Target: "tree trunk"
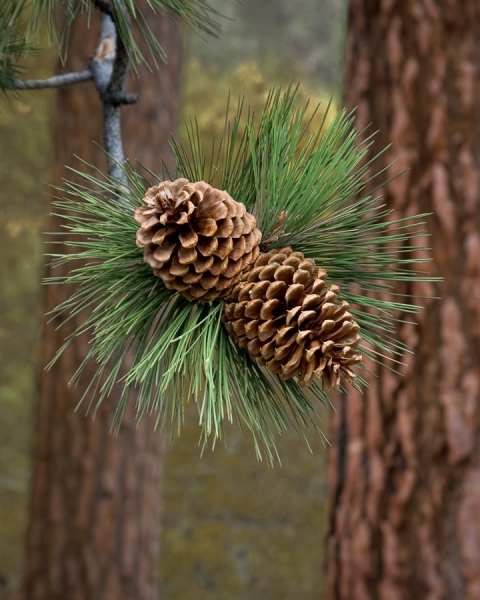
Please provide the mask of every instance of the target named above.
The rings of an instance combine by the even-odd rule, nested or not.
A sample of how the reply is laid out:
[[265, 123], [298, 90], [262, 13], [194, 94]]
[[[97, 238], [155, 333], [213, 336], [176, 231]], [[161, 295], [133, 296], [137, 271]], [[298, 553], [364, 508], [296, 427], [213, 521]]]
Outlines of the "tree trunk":
[[431, 274], [445, 277], [444, 284], [417, 284], [396, 288], [398, 292], [441, 296], [442, 300], [424, 301], [426, 308], [418, 317], [418, 326], [399, 325], [398, 336], [415, 350], [416, 358], [405, 357], [404, 377], [397, 376], [384, 368], [373, 366], [368, 393], [341, 399], [332, 422], [329, 484], [330, 528], [328, 539], [328, 600], [477, 600], [480, 596], [480, 451], [479, 438], [480, 368], [480, 3], [476, 0], [351, 0], [349, 10], [345, 81], [346, 106], [357, 107], [356, 124], [360, 130], [372, 122], [372, 130], [379, 130], [371, 156], [392, 141], [394, 147], [377, 161], [377, 169], [400, 157], [394, 172], [406, 167], [410, 170], [384, 188], [385, 199], [397, 218], [428, 211], [429, 244], [434, 249]]
[[[151, 600], [156, 597], [155, 575], [158, 551], [162, 439], [153, 429], [153, 420], [145, 417], [140, 426], [136, 427], [133, 396], [118, 435], [111, 435], [110, 429], [120, 389], [105, 402], [94, 420], [85, 416], [87, 403], [74, 410], [95, 368], [87, 367], [81, 386], [68, 388], [70, 378], [88, 351], [88, 338], [78, 337], [50, 371], [43, 370], [61, 344], [65, 336], [77, 327], [80, 317], [71, 321], [68, 327], [56, 331], [57, 322], [45, 323], [40, 344], [41, 364], [30, 518], [27, 536], [27, 553], [23, 595], [27, 600]], [[166, 16], [152, 15], [151, 26], [168, 55], [168, 64], [150, 74], [143, 71], [130, 88], [140, 96], [139, 104], [124, 108], [122, 129], [127, 157], [139, 160], [154, 170], [161, 171], [160, 157], [169, 157], [168, 137], [177, 128], [182, 30], [181, 24]], [[106, 169], [105, 157], [92, 141], [102, 144], [102, 106], [92, 82], [59, 89], [56, 99], [54, 119], [55, 153], [54, 183], [60, 185], [62, 178], [73, 178], [63, 164], [73, 162], [72, 154]], [[63, 71], [85, 69], [98, 41], [100, 16], [96, 14], [89, 30], [86, 15], [80, 15], [73, 24], [69, 44], [69, 57]], [[44, 293], [44, 308], [47, 313], [68, 297], [70, 290], [65, 286], [46, 286]], [[61, 231], [59, 219], [51, 218], [48, 231]], [[47, 276], [65, 274], [67, 268], [47, 269]], [[139, 4], [145, 10], [145, 0]]]

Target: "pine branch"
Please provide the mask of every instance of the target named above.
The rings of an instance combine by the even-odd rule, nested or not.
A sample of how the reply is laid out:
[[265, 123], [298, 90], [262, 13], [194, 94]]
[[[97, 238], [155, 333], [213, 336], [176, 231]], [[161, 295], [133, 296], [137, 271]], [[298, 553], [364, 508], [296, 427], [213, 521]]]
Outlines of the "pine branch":
[[[136, 97], [123, 91], [121, 81], [125, 78], [128, 68], [136, 69], [136, 64], [148, 62], [133, 37], [132, 25], [136, 26], [147, 46], [155, 64], [166, 61], [166, 57], [159, 41], [149, 26], [146, 17], [139, 9], [136, 0], [61, 0], [66, 13], [64, 29], [60, 29], [57, 20], [58, 0], [39, 0], [31, 4], [31, 8], [28, 12], [28, 20], [23, 19], [28, 0], [0, 0], [0, 89], [6, 90], [13, 89], [21, 90], [50, 88], [91, 79], [84, 71], [85, 78], [76, 79], [73, 74], [65, 76], [65, 80], [57, 79], [48, 80], [44, 83], [39, 81], [23, 81], [19, 79], [20, 70], [18, 66], [18, 60], [32, 51], [31, 42], [45, 26], [50, 41], [57, 41], [62, 58], [66, 57], [65, 45], [71, 24], [81, 9], [91, 11], [94, 6], [112, 19], [119, 39], [115, 68], [116, 72], [109, 91], [110, 97], [104, 97], [105, 101], [112, 106], [135, 103]], [[157, 14], [171, 13], [178, 16], [194, 29], [215, 36], [219, 33], [221, 27], [210, 16], [219, 14], [203, 0], [147, 0], [149, 8]]]
[[88, 69], [84, 71], [68, 73], [55, 76], [45, 80], [14, 80], [12, 87], [18, 90], [45, 89], [61, 87], [67, 85], [89, 81], [93, 79], [93, 75], [92, 70]]
[[[58, 0], [39, 0], [32, 4], [32, 12], [27, 31], [29, 38], [36, 35], [45, 24], [50, 41], [56, 41], [64, 58], [65, 56], [65, 43], [68, 38], [70, 26], [79, 11], [84, 10], [90, 12], [94, 7], [111, 17], [115, 23], [118, 34], [125, 45], [130, 61], [130, 67], [136, 70], [136, 64], [148, 63], [132, 34], [132, 26], [136, 27], [145, 43], [155, 64], [166, 61], [166, 57], [159, 41], [149, 26], [146, 16], [139, 10], [138, 3], [134, 0], [60, 0], [66, 12], [66, 20], [62, 31], [57, 23], [58, 5]], [[182, 20], [194, 29], [214, 36], [218, 35], [220, 28], [218, 24], [212, 17], [219, 14], [203, 0], [146, 0], [150, 10], [157, 14], [165, 14], [169, 12], [174, 15], [178, 15]]]
[[[203, 443], [225, 437], [224, 422], [234, 420], [253, 437], [257, 455], [272, 461], [275, 455], [275, 434], [294, 428], [313, 427], [320, 432], [319, 406], [329, 403], [328, 396], [315, 382], [310, 388], [302, 388], [294, 378], [284, 381], [259, 367], [238, 344], [234, 344], [223, 325], [221, 305], [191, 303], [163, 285], [143, 259], [142, 251], [133, 244], [137, 224], [131, 214], [140, 204], [147, 188], [162, 179], [149, 171], [154, 181], [148, 181], [126, 163], [123, 170], [122, 204], [117, 201], [118, 182], [110, 176], [76, 173], [85, 183], [66, 183], [65, 198], [56, 204], [70, 234], [69, 249], [56, 255], [57, 264], [80, 259], [84, 265], [72, 270], [70, 276], [51, 281], [78, 284], [76, 291], [55, 313], [75, 315], [92, 306], [92, 313], [70, 339], [84, 331], [93, 337], [89, 355], [76, 374], [73, 382], [78, 381], [88, 360], [94, 362], [98, 369], [91, 385], [98, 391], [96, 408], [110, 394], [116, 382], [125, 387], [115, 420], [119, 426], [131, 389], [137, 389], [137, 417], [156, 411], [161, 426], [170, 422], [177, 431], [181, 428], [184, 402], [193, 398], [198, 404]], [[396, 324], [420, 309], [408, 297], [385, 301], [382, 294], [393, 281], [436, 281], [416, 268], [427, 259], [418, 256], [415, 238], [421, 234], [422, 214], [403, 221], [389, 221], [389, 215], [378, 199], [364, 193], [370, 165], [361, 163], [367, 147], [353, 127], [352, 116], [342, 112], [317, 135], [305, 136], [305, 110], [296, 105], [296, 92], [292, 87], [284, 94], [273, 91], [258, 122], [250, 112], [245, 120], [241, 119], [242, 102], [232, 124], [226, 121], [225, 136], [208, 175], [198, 130], [193, 124], [188, 133], [190, 148], [173, 143], [178, 175], [193, 181], [218, 181], [217, 187], [225, 190], [255, 214], [269, 248], [290, 245], [328, 271], [329, 280], [339, 284], [341, 297], [351, 305], [351, 311], [360, 327], [363, 354], [375, 360], [389, 357], [394, 367], [410, 349], [396, 337]], [[120, 365], [127, 352], [133, 357], [128, 374], [119, 382]], [[366, 384], [359, 371], [353, 385], [358, 389]], [[366, 291], [377, 291], [378, 295], [364, 295]]]
[[[145, 16], [138, 8], [137, 3], [133, 0], [119, 0], [115, 2], [108, 0], [91, 0], [98, 4], [102, 5], [106, 11], [110, 11], [117, 28], [118, 33], [122, 40], [131, 59], [131, 66], [135, 69], [137, 63], [147, 63], [146, 59], [133, 37], [130, 24], [134, 24], [145, 42], [156, 66], [157, 61], [166, 62], [166, 58], [160, 42], [151, 29]], [[169, 12], [173, 15], [177, 15], [188, 25], [194, 29], [215, 36], [219, 34], [220, 26], [211, 18], [211, 14], [218, 14], [203, 0], [147, 0], [149, 6], [152, 11], [159, 14], [165, 14]]]

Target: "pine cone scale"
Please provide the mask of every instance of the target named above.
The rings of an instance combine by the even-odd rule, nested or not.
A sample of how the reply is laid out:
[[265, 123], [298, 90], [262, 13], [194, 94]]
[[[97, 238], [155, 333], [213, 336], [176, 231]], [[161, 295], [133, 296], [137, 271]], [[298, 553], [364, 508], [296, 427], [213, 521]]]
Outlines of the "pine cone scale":
[[[179, 240], [183, 248], [193, 248], [197, 245], [199, 240], [197, 234], [190, 228], [187, 230], [181, 230], [179, 233]], [[153, 243], [162, 243], [156, 241], [154, 236], [152, 240]]]
[[171, 257], [173, 252], [177, 245], [175, 241], [170, 243], [167, 242], [157, 248], [153, 254], [153, 256], [158, 262], [164, 263], [168, 261]]
[[232, 220], [228, 215], [226, 218], [222, 219], [217, 223], [218, 227], [217, 230], [217, 237], [222, 238], [229, 238], [232, 234], [234, 229], [234, 225]]

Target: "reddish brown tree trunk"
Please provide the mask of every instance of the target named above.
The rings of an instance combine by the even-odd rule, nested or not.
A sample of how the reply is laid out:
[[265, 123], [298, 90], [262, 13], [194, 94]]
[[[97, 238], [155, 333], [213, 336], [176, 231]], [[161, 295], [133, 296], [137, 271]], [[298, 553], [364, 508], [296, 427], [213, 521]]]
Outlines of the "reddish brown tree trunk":
[[397, 218], [427, 211], [435, 213], [427, 220], [434, 260], [431, 274], [445, 277], [442, 285], [416, 284], [397, 291], [443, 297], [441, 301], [427, 301], [417, 327], [399, 326], [397, 335], [415, 349], [414, 361], [407, 356], [403, 379], [382, 368], [372, 367], [378, 378], [369, 377], [371, 387], [363, 398], [356, 393], [340, 402], [332, 424], [330, 464], [330, 528], [328, 540], [328, 600], [477, 600], [480, 596], [480, 447], [479, 440], [480, 388], [480, 3], [476, 0], [350, 0], [345, 77], [346, 104], [349, 108], [358, 107], [356, 123], [360, 130], [371, 122], [378, 133], [372, 155], [392, 141], [394, 147], [376, 163], [378, 168], [400, 155], [400, 168], [408, 167], [410, 171], [384, 188], [385, 198]]
[[[111, 435], [110, 429], [119, 394], [119, 390], [104, 404], [94, 420], [85, 416], [85, 406], [73, 412], [95, 368], [88, 367], [81, 387], [68, 387], [68, 382], [88, 350], [88, 339], [79, 336], [50, 371], [40, 370], [36, 438], [30, 519], [27, 537], [27, 557], [23, 592], [25, 600], [151, 600], [156, 597], [155, 575], [159, 529], [161, 456], [161, 436], [153, 431], [153, 422], [146, 417], [137, 429], [132, 399], [118, 436]], [[169, 63], [151, 74], [142, 71], [130, 87], [140, 95], [140, 103], [123, 109], [122, 129], [127, 157], [139, 160], [154, 170], [161, 171], [160, 157], [169, 157], [168, 138], [177, 127], [182, 26], [168, 17], [152, 16], [151, 26], [168, 55]], [[102, 142], [102, 107], [92, 82], [59, 89], [55, 105], [54, 123], [56, 152], [54, 182], [60, 184], [63, 177], [72, 178], [63, 164], [73, 164], [73, 153], [105, 169], [107, 161], [92, 141]], [[99, 32], [99, 14], [89, 30], [84, 14], [73, 23], [69, 46], [69, 59], [63, 70], [83, 70], [95, 50]], [[49, 362], [67, 334], [80, 323], [76, 318], [68, 327], [55, 331], [57, 322], [45, 324], [40, 345], [42, 367]], [[67, 297], [70, 291], [64, 286], [47, 286], [44, 295], [44, 311], [50, 311]], [[49, 223], [49, 231], [60, 231], [60, 222], [54, 218]], [[61, 275], [61, 269], [47, 270], [47, 275]], [[145, 10], [146, 1], [139, 4]]]

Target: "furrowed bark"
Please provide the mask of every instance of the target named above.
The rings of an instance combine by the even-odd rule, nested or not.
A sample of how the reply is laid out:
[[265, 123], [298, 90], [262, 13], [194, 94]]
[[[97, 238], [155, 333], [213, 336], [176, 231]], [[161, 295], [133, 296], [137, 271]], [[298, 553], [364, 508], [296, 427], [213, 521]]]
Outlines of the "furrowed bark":
[[480, 108], [480, 4], [475, 0], [402, 0], [350, 0], [346, 55], [345, 94], [347, 108], [357, 107], [356, 126], [360, 130], [372, 122], [371, 130], [379, 130], [371, 156], [391, 142], [393, 146], [377, 163], [377, 170], [400, 156], [395, 172], [407, 167], [409, 171], [384, 188], [385, 199], [397, 218], [432, 211], [428, 221], [433, 258], [430, 274], [444, 276], [444, 284], [417, 283], [397, 286], [395, 292], [440, 296], [441, 300], [421, 300], [426, 309], [418, 315], [418, 326], [398, 325], [398, 337], [414, 348], [416, 357], [404, 356], [403, 378], [375, 365], [366, 394], [342, 398], [332, 422], [329, 483], [330, 525], [328, 540], [328, 600], [475, 600], [480, 597], [480, 462], [479, 428], [480, 410]]
[[[115, 391], [99, 410], [95, 420], [85, 414], [88, 401], [75, 412], [75, 408], [95, 370], [93, 366], [87, 368], [81, 384], [76, 388], [69, 387], [67, 383], [88, 351], [88, 338], [79, 336], [50, 371], [43, 370], [67, 335], [73, 331], [84, 318], [81, 314], [67, 326], [55, 331], [58, 322], [45, 323], [40, 344], [41, 366], [39, 384], [34, 463], [23, 595], [27, 600], [117, 600], [121, 598], [152, 600], [157, 597], [155, 580], [158, 552], [162, 439], [154, 430], [154, 420], [147, 417], [136, 427], [133, 395], [118, 435], [111, 434], [110, 429], [120, 391]], [[152, 74], [142, 73], [130, 85], [140, 98], [136, 106], [124, 109], [122, 128], [126, 155], [160, 171], [159, 157], [169, 157], [168, 136], [177, 128], [179, 97], [179, 72], [182, 35], [181, 25], [168, 17], [154, 15], [150, 24], [168, 53], [169, 63]], [[73, 174], [64, 167], [65, 162], [72, 164], [74, 155], [105, 169], [105, 155], [93, 142], [102, 143], [102, 103], [93, 86], [72, 86], [58, 89], [54, 117], [55, 153], [54, 183], [61, 186], [62, 178], [72, 178]], [[100, 16], [97, 12], [91, 29], [87, 29], [86, 15], [80, 15], [72, 25], [68, 60], [64, 70], [84, 70], [95, 50], [100, 32]], [[72, 292], [65, 286], [45, 286], [44, 291], [44, 312], [48, 313]], [[60, 221], [52, 216], [48, 231], [61, 232]], [[67, 268], [47, 268], [46, 275], [66, 275]], [[140, 9], [145, 10], [146, 2], [139, 2]]]

